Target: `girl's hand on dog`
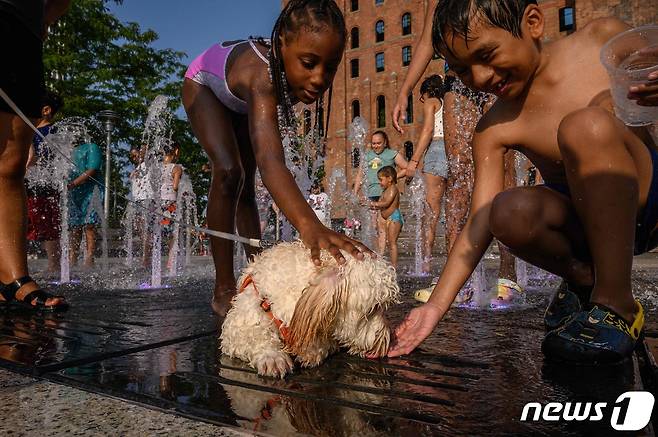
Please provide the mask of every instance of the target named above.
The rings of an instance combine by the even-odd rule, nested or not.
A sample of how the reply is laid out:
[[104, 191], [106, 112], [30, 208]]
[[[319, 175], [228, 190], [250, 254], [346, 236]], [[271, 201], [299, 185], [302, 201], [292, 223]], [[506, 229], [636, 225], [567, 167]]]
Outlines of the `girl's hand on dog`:
[[344, 235], [333, 231], [318, 223], [317, 225], [313, 225], [305, 230], [300, 230], [300, 235], [303, 242], [311, 251], [311, 259], [316, 266], [321, 266], [320, 255], [320, 251], [323, 249], [327, 250], [336, 260], [340, 264], [344, 264], [345, 260], [340, 250], [350, 253], [355, 258], [361, 260], [364, 258], [364, 253], [375, 254], [363, 244]]
[[413, 309], [395, 330], [395, 342], [387, 354], [388, 357], [395, 357], [410, 353], [432, 333], [439, 321], [443, 318], [445, 311], [434, 305], [427, 303], [419, 307]]

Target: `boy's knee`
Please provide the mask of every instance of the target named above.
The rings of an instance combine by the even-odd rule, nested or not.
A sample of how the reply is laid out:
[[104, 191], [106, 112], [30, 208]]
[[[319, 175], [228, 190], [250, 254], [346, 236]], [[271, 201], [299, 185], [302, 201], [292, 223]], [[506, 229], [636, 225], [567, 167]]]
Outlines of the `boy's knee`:
[[542, 211], [541, 202], [532, 194], [523, 189], [513, 189], [499, 193], [494, 199], [492, 203], [489, 220], [490, 230], [494, 237], [509, 247], [515, 247], [522, 246], [533, 240], [536, 233], [537, 226], [540, 222], [541, 215]]
[[[597, 146], [606, 144], [614, 137], [619, 135], [620, 129], [619, 121], [608, 111], [600, 107], [586, 107], [572, 112], [563, 118], [558, 128], [558, 143], [561, 151], [568, 152], [575, 150], [584, 151], [591, 150]], [[581, 147], [583, 143], [587, 143], [587, 145], [592, 147], [585, 148]]]
[[221, 193], [227, 195], [237, 195], [243, 186], [245, 175], [243, 168], [239, 164], [235, 165], [213, 165], [212, 174], [212, 185], [215, 190], [220, 190]]

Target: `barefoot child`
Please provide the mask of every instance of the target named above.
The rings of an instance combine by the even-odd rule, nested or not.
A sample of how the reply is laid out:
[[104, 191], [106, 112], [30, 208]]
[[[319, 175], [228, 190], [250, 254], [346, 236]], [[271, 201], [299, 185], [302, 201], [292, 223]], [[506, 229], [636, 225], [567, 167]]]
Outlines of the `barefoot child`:
[[[579, 363], [618, 362], [631, 354], [643, 325], [643, 308], [633, 297], [631, 286], [632, 256], [655, 247], [658, 216], [658, 153], [646, 128], [627, 128], [613, 113], [609, 95], [610, 81], [598, 58], [603, 44], [629, 27], [615, 18], [598, 19], [567, 37], [550, 44], [543, 44], [544, 15], [534, 0], [481, 1], [447, 0], [439, 2], [434, 16], [433, 45], [468, 87], [497, 94], [498, 100], [480, 122], [473, 139], [475, 185], [469, 218], [448, 259], [443, 273], [428, 303], [412, 311], [397, 329], [397, 345], [388, 353], [392, 357], [410, 352], [430, 334], [495, 237], [507, 246], [515, 255], [564, 278], [564, 284], [548, 306], [544, 321], [548, 332], [541, 346], [548, 357]], [[508, 149], [520, 150], [534, 163], [547, 184], [541, 186], [512, 188], [504, 192], [503, 156]], [[647, 77], [647, 84], [628, 91], [631, 97], [643, 104], [656, 104], [655, 77]]]
[[398, 251], [397, 242], [404, 220], [399, 208], [399, 202], [400, 194], [397, 185], [397, 174], [395, 169], [390, 166], [385, 166], [378, 171], [377, 174], [383, 192], [379, 200], [370, 202], [371, 208], [379, 209], [381, 212], [381, 217], [385, 224], [385, 229], [390, 249], [390, 256], [392, 265], [397, 268]]
[[[283, 9], [273, 29], [271, 41], [257, 40], [236, 41], [214, 45], [192, 62], [186, 73], [182, 92], [183, 102], [194, 132], [210, 158], [212, 166], [212, 177], [208, 206], [208, 225], [213, 229], [230, 233], [237, 231], [243, 237], [260, 238], [260, 224], [255, 200], [254, 177], [257, 166], [265, 185], [311, 251], [312, 260], [319, 265], [320, 249], [326, 249], [342, 263], [340, 248], [361, 259], [364, 246], [323, 226], [298, 188], [290, 171], [286, 168], [281, 136], [297, 129], [293, 103], [322, 103], [322, 97], [331, 84], [342, 56], [346, 37], [345, 23], [341, 11], [333, 0], [291, 0]], [[213, 308], [216, 313], [225, 313], [236, 287], [233, 269], [233, 242], [212, 237], [211, 243], [216, 272]], [[244, 246], [249, 257], [257, 252], [255, 248]], [[279, 131], [279, 120], [284, 131]]]
[[[388, 135], [384, 131], [378, 130], [372, 134], [371, 141], [371, 148], [367, 150], [363, 161], [366, 166], [365, 176], [361, 171], [357, 172], [353, 188], [353, 194], [357, 196], [365, 177], [365, 190], [368, 200], [373, 201], [379, 200], [383, 191], [378, 179], [378, 170], [386, 166], [397, 167], [401, 169], [397, 177], [404, 177], [408, 163], [401, 153], [396, 150], [390, 148]], [[377, 252], [383, 253], [386, 243], [386, 222], [382, 220], [379, 214], [375, 214], [373, 218], [374, 224], [377, 230], [378, 239], [377, 244]]]

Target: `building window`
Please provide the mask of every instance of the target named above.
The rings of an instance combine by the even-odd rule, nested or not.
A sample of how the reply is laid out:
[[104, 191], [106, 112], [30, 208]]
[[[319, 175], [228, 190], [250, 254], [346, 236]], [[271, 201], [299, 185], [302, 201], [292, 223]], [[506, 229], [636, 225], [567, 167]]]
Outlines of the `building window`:
[[352, 155], [352, 167], [355, 168], [359, 168], [360, 164], [360, 150], [357, 148], [353, 148]]
[[567, 31], [571, 31], [575, 29], [575, 15], [573, 7], [565, 7], [560, 9], [559, 10], [559, 28], [560, 32]]
[[414, 144], [410, 141], [406, 141], [404, 144], [404, 154], [407, 161], [411, 160], [413, 156], [414, 148]]
[[304, 135], [308, 135], [311, 129], [311, 121], [312, 123], [311, 111], [307, 109], [306, 108], [303, 112], [303, 127]]
[[386, 104], [384, 95], [379, 95], [376, 100], [377, 108], [377, 128], [384, 128], [386, 125]]
[[408, 66], [411, 62], [412, 53], [412, 49], [411, 46], [404, 46], [402, 49], [402, 65], [404, 66]]
[[413, 117], [413, 96], [411, 93], [408, 97], [407, 102], [407, 108], [405, 121], [408, 125], [409, 124], [413, 123], [414, 118]]
[[384, 21], [380, 20], [376, 22], [375, 29], [376, 39], [375, 37], [375, 42], [383, 42], [385, 38], [385, 28]]
[[376, 72], [383, 72], [385, 69], [384, 53], [380, 52], [375, 55], [376, 67]]
[[350, 60], [350, 62], [351, 78], [355, 78], [359, 77], [359, 58], [355, 59]]
[[358, 0], [351, 0], [351, 12], [353, 12], [358, 11], [359, 7], [359, 3]]
[[411, 15], [410, 13], [406, 13], [402, 15], [402, 24], [401, 22], [402, 30], [402, 35], [410, 35], [412, 31], [411, 24]]
[[375, 0], [375, 5], [380, 5], [384, 3], [384, 0]]
[[355, 27], [351, 29], [351, 49], [355, 49], [359, 47], [359, 28]]
[[352, 107], [352, 120], [357, 117], [360, 117], [360, 104], [359, 100], [354, 100], [351, 105]]

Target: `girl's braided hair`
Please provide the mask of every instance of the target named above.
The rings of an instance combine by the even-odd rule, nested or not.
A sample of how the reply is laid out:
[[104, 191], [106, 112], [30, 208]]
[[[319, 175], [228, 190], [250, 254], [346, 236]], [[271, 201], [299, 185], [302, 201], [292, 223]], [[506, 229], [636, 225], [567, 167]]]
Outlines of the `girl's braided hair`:
[[[281, 39], [297, 33], [301, 28], [305, 27], [313, 31], [321, 31], [327, 26], [339, 33], [345, 42], [346, 36], [346, 29], [343, 14], [334, 0], [291, 0], [283, 9], [274, 26], [271, 37], [271, 49], [268, 56], [270, 65], [271, 76], [279, 107], [280, 124], [296, 134], [297, 122], [292, 104], [288, 95], [288, 86], [284, 74], [285, 70], [281, 52]], [[324, 104], [322, 95], [316, 103], [314, 129], [317, 133], [320, 114]], [[325, 136], [328, 131], [328, 124], [331, 108], [332, 87], [330, 85], [329, 92], [328, 107], [326, 115], [327, 122], [324, 124]]]

